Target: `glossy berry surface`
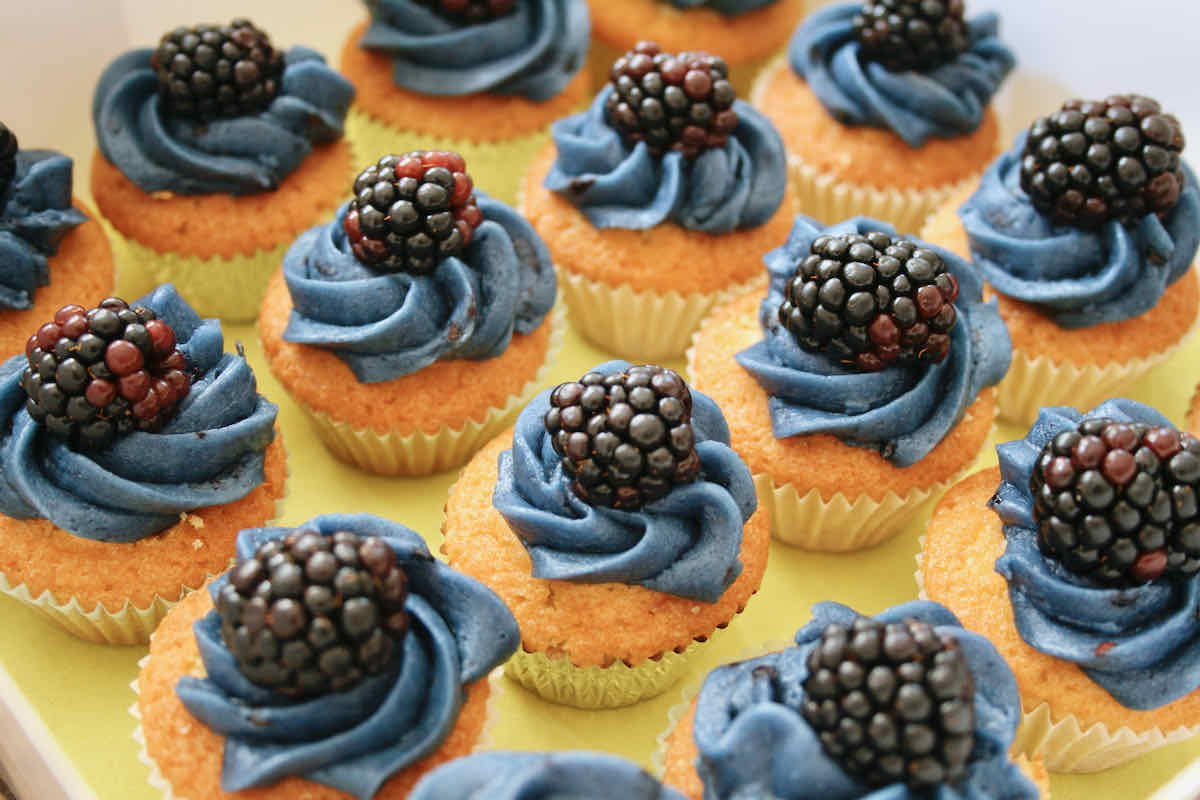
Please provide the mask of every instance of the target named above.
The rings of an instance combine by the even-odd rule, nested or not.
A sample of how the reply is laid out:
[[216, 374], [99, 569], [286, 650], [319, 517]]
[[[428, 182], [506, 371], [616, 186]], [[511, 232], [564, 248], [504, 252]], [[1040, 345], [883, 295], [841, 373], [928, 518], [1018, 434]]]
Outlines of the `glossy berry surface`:
[[416, 0], [419, 4], [432, 8], [443, 16], [460, 24], [476, 24], [490, 21], [508, 15], [516, 6], [516, 0]]
[[860, 44], [860, 56], [865, 60], [878, 63], [892, 71], [929, 71], [953, 60], [968, 48], [969, 38], [964, 16], [964, 0], [866, 0], [862, 12], [853, 19], [854, 32]]
[[16, 135], [0, 121], [0, 200], [1, 202], [15, 174], [16, 164], [16, 155], [19, 148]]

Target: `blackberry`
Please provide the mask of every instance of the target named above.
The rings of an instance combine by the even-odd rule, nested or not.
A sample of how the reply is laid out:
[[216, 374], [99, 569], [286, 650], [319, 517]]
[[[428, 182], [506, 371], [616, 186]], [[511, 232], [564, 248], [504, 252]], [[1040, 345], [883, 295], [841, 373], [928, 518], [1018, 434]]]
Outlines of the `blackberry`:
[[863, 371], [877, 371], [891, 364], [939, 363], [949, 354], [950, 332], [958, 318], [953, 304], [959, 294], [959, 284], [936, 252], [878, 230], [862, 234], [818, 235], [787, 286], [778, 312], [780, 321], [805, 350], [829, 353], [834, 359]]
[[221, 637], [238, 662], [239, 670], [252, 682], [294, 699], [347, 690], [367, 676], [385, 671], [410, 624], [404, 607], [409, 583], [390, 546], [383, 539], [339, 531], [328, 537], [312, 531], [296, 530], [284, 537], [263, 543], [251, 558], [239, 561], [218, 593], [216, 607], [221, 619]]
[[65, 305], [27, 341], [25, 352], [28, 364], [20, 378], [28, 413], [53, 435], [64, 439], [77, 450], [95, 450], [111, 443], [116, 436], [136, 430], [156, 431], [168, 420], [190, 389], [191, 379], [184, 354], [177, 348], [173, 328], [147, 307], [130, 307], [125, 301], [115, 297], [104, 300], [90, 311], [78, 305]]
[[472, 180], [466, 172], [465, 160], [458, 153], [439, 151], [417, 151], [401, 155], [385, 155], [358, 175], [354, 183], [354, 196], [344, 220], [344, 228], [355, 256], [364, 264], [384, 272], [406, 272], [419, 275], [431, 273], [444, 258], [459, 255], [471, 241], [475, 230], [484, 219], [476, 203]]
[[964, 0], [866, 0], [861, 13], [853, 18], [854, 33], [860, 44], [860, 54], [863, 59], [881, 64], [890, 71], [929, 71], [953, 60], [967, 49], [969, 40], [964, 14]]
[[461, 24], [475, 24], [490, 21], [506, 15], [515, 8], [516, 0], [416, 0], [419, 4], [431, 7], [442, 15]]
[[178, 28], [164, 35], [151, 58], [151, 65], [157, 75], [160, 98], [168, 115], [206, 120], [252, 114], [267, 108], [279, 91], [284, 67], [283, 55], [272, 47], [268, 35], [245, 19], [236, 19], [228, 25], [202, 25]]
[[653, 155], [660, 156], [671, 150], [679, 151], [689, 160], [707, 149], [723, 147], [738, 123], [738, 117], [732, 106], [736, 97], [724, 59], [702, 52], [664, 53], [654, 42], [639, 42], [635, 48], [613, 62], [609, 80], [614, 89], [605, 103], [607, 122], [620, 133], [629, 148], [644, 140]]
[[678, 372], [658, 366], [633, 366], [620, 373], [609, 375], [590, 371], [578, 381], [561, 384], [552, 391], [544, 425], [559, 456], [573, 492], [590, 505], [635, 510], [666, 495], [673, 486], [695, 481], [700, 468], [691, 421], [692, 402], [690, 390]]
[[18, 145], [17, 137], [0, 121], [0, 200], [2, 200], [15, 174]]
[[887, 624], [862, 616], [849, 627], [829, 624], [808, 656], [802, 714], [817, 733], [825, 751], [847, 771], [875, 786], [904, 782], [916, 790], [958, 781], [965, 773], [975, 736], [974, 680], [967, 661], [954, 638], [918, 620]]
[[1180, 157], [1186, 141], [1177, 117], [1163, 113], [1158, 101], [1137, 95], [1114, 95], [1102, 101], [1070, 100], [1059, 111], [1035, 121], [1029, 129], [1020, 164], [1020, 185], [1038, 210], [1057, 222], [1086, 229], [1095, 228], [1111, 219], [1128, 225], [1149, 214], [1163, 216], [1177, 204], [1186, 179]]

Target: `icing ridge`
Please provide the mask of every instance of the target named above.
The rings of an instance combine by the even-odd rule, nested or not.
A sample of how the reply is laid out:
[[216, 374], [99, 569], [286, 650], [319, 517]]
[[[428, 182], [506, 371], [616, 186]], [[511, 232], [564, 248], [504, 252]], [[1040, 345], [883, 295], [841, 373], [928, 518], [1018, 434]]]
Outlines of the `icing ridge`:
[[778, 0], [668, 0], [674, 7], [684, 10], [702, 7], [707, 7], [727, 16], [735, 16], [763, 8], [772, 4]]

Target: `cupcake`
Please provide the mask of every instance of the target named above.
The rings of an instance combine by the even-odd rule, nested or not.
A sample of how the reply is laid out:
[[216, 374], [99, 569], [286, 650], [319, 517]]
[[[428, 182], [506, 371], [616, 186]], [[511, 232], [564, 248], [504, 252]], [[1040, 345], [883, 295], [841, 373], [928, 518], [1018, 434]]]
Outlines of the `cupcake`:
[[1049, 798], [1049, 780], [1041, 764], [1009, 756], [1021, 714], [1016, 682], [1000, 654], [984, 637], [964, 629], [954, 615], [936, 603], [909, 602], [868, 618], [838, 603], [824, 602], [813, 606], [813, 619], [796, 634], [794, 647], [714, 669], [678, 724], [667, 734], [664, 781], [694, 800], [750, 797], [897, 800], [928, 797]]
[[274, 49], [266, 33], [241, 18], [228, 25], [199, 25], [166, 33], [156, 49], [135, 49], [120, 56], [103, 72], [94, 95], [92, 113], [99, 149], [92, 162], [91, 189], [108, 227], [120, 269], [120, 290], [127, 296], [142, 294], [160, 283], [173, 282], [199, 314], [246, 322], [254, 318], [266, 283], [295, 236], [331, 213], [352, 168], [349, 146], [339, 139], [354, 89], [312, 50], [297, 46], [285, 52]]
[[708, 397], [692, 391], [672, 370], [610, 361], [579, 379], [539, 394], [520, 415], [513, 433], [502, 435], [478, 453], [460, 474], [446, 502], [443, 549], [452, 565], [490, 585], [512, 609], [520, 627], [523, 647], [505, 667], [508, 675], [546, 699], [583, 708], [614, 708], [657, 695], [673, 683], [697, 646], [741, 611], [762, 580], [769, 544], [768, 525], [756, 502], [749, 471], [729, 446], [728, 430], [720, 410]]
[[93, 310], [68, 304], [34, 332], [22, 354], [0, 364], [0, 413], [5, 421], [0, 455], [0, 589], [74, 633], [89, 640], [121, 644], [145, 642], [159, 620], [182, 595], [225, 568], [232, 557], [237, 530], [273, 519], [286, 477], [284, 447], [275, 432], [276, 407], [257, 393], [254, 375], [242, 355], [225, 354], [219, 322], [201, 319], [169, 285], [131, 305], [117, 298], [106, 298]]
[[772, 510], [773, 534], [784, 542], [813, 550], [844, 551], [871, 546], [896, 533], [927, 498], [969, 467], [984, 446], [994, 421], [994, 386], [1005, 373], [1011, 354], [1008, 334], [993, 304], [981, 301], [982, 282], [969, 264], [948, 251], [897, 235], [889, 224], [858, 217], [830, 228], [799, 216], [786, 243], [765, 256], [770, 282], [767, 292], [748, 294], [717, 310], [703, 325], [688, 356], [692, 385], [711, 396], [728, 414], [733, 445], [754, 474], [761, 503]]
[[1152, 100], [1135, 95], [1110, 97], [1101, 102], [1070, 100], [1060, 111], [1038, 120], [987, 170], [973, 195], [960, 194], [930, 219], [923, 236], [967, 257], [968, 252], [999, 300], [999, 308], [1014, 336], [1013, 368], [1000, 386], [1000, 415], [1020, 425], [1031, 426], [1042, 406], [1069, 404], [1087, 408], [1122, 392], [1187, 338], [1200, 312], [1200, 290], [1192, 266], [1200, 240], [1200, 190], [1189, 167], [1179, 159], [1185, 142], [1178, 121]]
[[829, 224], [860, 213], [886, 220], [905, 233], [917, 232], [925, 218], [960, 186], [973, 183], [1001, 146], [998, 122], [988, 104], [1016, 62], [1010, 50], [998, 39], [998, 17], [989, 13], [965, 21], [962, 0], [941, 0], [902, 4], [871, 0], [832, 5], [812, 14], [791, 38], [787, 57], [768, 69], [757, 83], [752, 100], [777, 125], [788, 151], [790, 173], [803, 212]]
[[735, 97], [723, 59], [703, 53], [667, 54], [651, 43], [643, 43], [613, 64], [614, 81], [599, 94], [587, 111], [557, 122], [553, 129], [555, 143], [541, 154], [523, 182], [524, 212], [545, 240], [561, 273], [562, 287], [576, 327], [596, 345], [634, 360], [680, 358], [699, 323], [712, 307], [760, 278], [759, 255], [782, 239], [795, 211], [786, 191], [785, 155], [779, 136], [764, 116]]
[[358, 163], [382, 153], [421, 149], [451, 150], [463, 154], [475, 167], [477, 180], [502, 202], [515, 203], [522, 173], [548, 140], [550, 123], [580, 108], [590, 95], [588, 76], [584, 70], [590, 26], [586, 0], [366, 0], [371, 19], [353, 29], [342, 51], [341, 69], [359, 91], [347, 125]]
[[417, 533], [375, 515], [321, 515], [296, 528], [248, 529], [237, 535], [238, 564], [176, 607], [157, 630], [135, 685], [144, 761], [151, 766], [151, 783], [167, 797], [224, 798], [250, 791], [259, 798], [403, 798], [426, 771], [472, 750], [483, 731], [490, 689], [486, 676], [515, 649], [519, 637], [512, 616], [492, 591], [435, 560]]
[[921, 559], [922, 593], [956, 611], [965, 626], [988, 637], [1005, 657], [1016, 675], [1025, 714], [1016, 744], [1022, 751], [1041, 754], [1052, 771], [1086, 772], [1104, 769], [1200, 732], [1200, 630], [1195, 599], [1200, 590], [1200, 540], [1196, 497], [1200, 486], [1200, 439], [1178, 431], [1152, 407], [1116, 398], [1084, 414], [1067, 407], [1045, 408], [1025, 438], [998, 446], [1000, 467], [971, 476], [947, 493], [932, 516]]

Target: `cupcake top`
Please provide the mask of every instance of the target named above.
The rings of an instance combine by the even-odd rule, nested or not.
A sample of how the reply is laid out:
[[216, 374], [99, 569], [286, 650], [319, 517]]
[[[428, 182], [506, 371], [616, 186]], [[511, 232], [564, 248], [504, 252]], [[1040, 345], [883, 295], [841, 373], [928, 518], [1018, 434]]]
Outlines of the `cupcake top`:
[[301, 46], [282, 53], [273, 49], [266, 34], [244, 19], [225, 26], [204, 25], [177, 29], [164, 36], [157, 49], [137, 49], [119, 56], [102, 74], [93, 98], [92, 115], [101, 154], [144, 192], [170, 191], [179, 194], [250, 194], [274, 190], [317, 145], [340, 138], [354, 87], [324, 63], [322, 55]]
[[686, 10], [703, 7], [711, 9], [727, 16], [735, 16], [760, 9], [770, 5], [778, 0], [664, 0], [679, 9]]
[[1008, 369], [1012, 353], [1008, 332], [993, 302], [982, 302], [982, 280], [969, 264], [948, 251], [917, 240], [897, 236], [891, 225], [860, 216], [829, 228], [800, 215], [786, 244], [764, 256], [771, 282], [759, 310], [764, 339], [735, 355], [738, 363], [753, 375], [769, 396], [772, 431], [777, 438], [818, 433], [832, 433], [848, 444], [872, 449], [899, 466], [909, 466], [927, 455], [960, 419], [982, 389], [998, 383]]
[[[344, 791], [362, 800], [373, 797], [389, 777], [434, 752], [453, 729], [469, 684], [480, 680], [512, 654], [520, 640], [516, 622], [501, 601], [483, 585], [435, 560], [418, 534], [394, 522], [366, 514], [319, 516], [295, 529], [269, 528], [242, 530], [237, 543], [238, 565], [209, 586], [216, 608], [194, 625], [205, 677], [182, 676], [175, 688], [182, 702], [199, 721], [225, 738], [221, 787], [228, 792], [271, 784], [292, 774]], [[257, 644], [265, 635], [276, 646], [267, 651]]]

